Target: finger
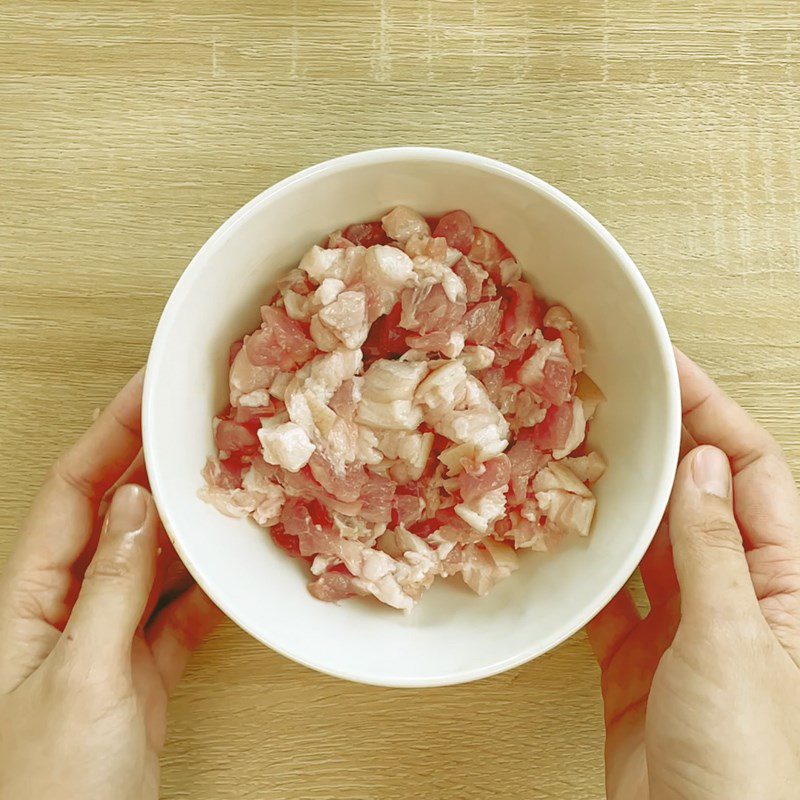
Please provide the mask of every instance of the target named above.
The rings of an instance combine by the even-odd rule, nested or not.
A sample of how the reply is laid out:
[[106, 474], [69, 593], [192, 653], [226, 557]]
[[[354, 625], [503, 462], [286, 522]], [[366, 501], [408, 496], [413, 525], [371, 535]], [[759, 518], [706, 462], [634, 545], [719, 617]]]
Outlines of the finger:
[[110, 503], [111, 497], [116, 489], [125, 484], [132, 483], [143, 487], [150, 491], [149, 478], [147, 474], [143, 451], [141, 448], [129, 466], [113, 485], [106, 492], [100, 502], [98, 509], [98, 514], [102, 517], [104, 517]]
[[679, 599], [676, 595], [667, 603], [652, 610], [648, 616], [630, 632], [617, 652], [616, 657], [612, 657], [602, 674], [601, 686], [604, 702], [604, 715], [608, 732], [637, 718], [642, 718], [654, 675], [663, 654], [673, 640], [679, 619]]
[[156, 510], [149, 493], [142, 487], [127, 485], [118, 489], [113, 498], [94, 557], [86, 572], [80, 592], [62, 637], [95, 660], [129, 656], [132, 639], [140, 623], [154, 578], [158, 523]]
[[682, 460], [689, 452], [697, 447], [698, 443], [688, 431], [684, 424], [681, 427], [681, 437], [679, 449], [679, 460]]
[[[679, 590], [673, 562], [672, 548], [669, 535], [668, 514], [664, 515], [654, 538], [639, 567], [640, 574], [652, 609], [668, 602]], [[679, 458], [681, 459], [698, 445], [683, 425], [682, 425]]]
[[669, 524], [676, 572], [680, 587], [682, 615], [716, 613], [724, 610], [737, 614], [758, 609], [741, 537], [733, 512], [731, 471], [727, 455], [715, 447], [701, 446], [686, 456], [679, 466], [670, 506]]
[[141, 620], [141, 626], [145, 626], [158, 607], [163, 595], [165, 583], [174, 551], [166, 546], [170, 541], [159, 519], [157, 533], [157, 547], [154, 577]]
[[87, 545], [95, 520], [98, 500], [128, 466], [141, 446], [140, 433], [141, 399], [143, 372], [139, 372], [116, 397], [82, 438], [60, 458], [43, 485], [22, 528], [20, 538], [9, 562], [9, 569], [13, 579], [40, 586], [32, 603], [39, 607], [43, 618], [52, 624], [65, 615], [65, 600], [71, 578], [70, 569]]
[[678, 583], [673, 563], [673, 557], [670, 539], [668, 522], [666, 518], [661, 522], [653, 540], [642, 561], [639, 568], [645, 590], [652, 609], [667, 602], [678, 593]]
[[587, 633], [591, 647], [602, 670], [606, 669], [617, 652], [641, 621], [640, 616], [630, 593], [627, 588], [622, 588], [607, 605], [587, 626]]
[[785, 585], [796, 574], [800, 556], [800, 498], [791, 472], [777, 444], [748, 414], [722, 392], [701, 369], [680, 352], [676, 351], [684, 411], [684, 422], [698, 443], [715, 445], [727, 453], [733, 461], [735, 513], [746, 543], [750, 548], [764, 551], [753, 555], [753, 578], [758, 596], [763, 597], [774, 590], [776, 585]]
[[146, 630], [146, 639], [150, 647], [155, 663], [168, 694], [173, 691], [183, 673], [190, 656], [219, 622], [223, 619], [223, 615], [197, 585], [193, 585], [159, 612]]
[[780, 453], [779, 447], [771, 436], [742, 408], [722, 391], [701, 368], [676, 348], [675, 353], [681, 388], [683, 423], [689, 433], [698, 444], [710, 444], [724, 451], [731, 460], [734, 473], [738, 472], [757, 459], [767, 454]]

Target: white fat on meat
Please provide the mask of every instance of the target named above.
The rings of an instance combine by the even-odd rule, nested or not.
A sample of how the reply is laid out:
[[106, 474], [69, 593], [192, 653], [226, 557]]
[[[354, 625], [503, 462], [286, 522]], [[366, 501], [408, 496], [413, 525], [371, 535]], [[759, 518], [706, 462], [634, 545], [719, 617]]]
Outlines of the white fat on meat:
[[353, 576], [360, 580], [362, 588], [386, 604], [396, 608], [408, 611], [414, 606], [414, 600], [400, 584], [394, 574], [397, 570], [397, 562], [386, 554], [355, 541], [340, 540], [334, 552], [329, 554], [338, 556]]
[[437, 551], [429, 546], [425, 540], [411, 533], [401, 525], [395, 529], [384, 533], [378, 541], [378, 547], [393, 558], [396, 563], [395, 578], [405, 592], [415, 600], [419, 599], [424, 590], [430, 586], [436, 576], [442, 573], [441, 560]]
[[455, 513], [471, 527], [482, 533], [486, 533], [493, 524], [504, 516], [506, 507], [506, 493], [508, 486], [506, 485], [485, 493], [479, 497], [474, 499], [469, 503], [461, 503], [454, 506]]
[[519, 379], [524, 384], [534, 385], [542, 382], [544, 378], [543, 370], [546, 362], [550, 360], [569, 363], [560, 338], [551, 341], [544, 338], [540, 330], [534, 333], [533, 342], [537, 347], [533, 355], [522, 364], [519, 371]]
[[356, 442], [356, 461], [373, 466], [381, 464], [384, 460], [384, 456], [379, 447], [379, 440], [378, 433], [371, 428], [364, 425], [357, 425]]
[[284, 307], [289, 317], [299, 321], [310, 322], [311, 318], [324, 307], [332, 303], [345, 288], [345, 282], [336, 278], [324, 278], [318, 288], [310, 295], [303, 295], [291, 290], [283, 294]]
[[452, 408], [458, 403], [462, 402], [466, 394], [466, 387], [467, 369], [462, 361], [447, 361], [431, 371], [429, 375], [422, 381], [416, 391], [415, 400], [425, 406], [433, 412], [437, 412]]
[[605, 459], [598, 453], [593, 451], [584, 456], [563, 458], [560, 463], [569, 468], [581, 482], [595, 483], [605, 472], [607, 465]]
[[285, 390], [285, 401], [289, 419], [303, 429], [311, 443], [338, 469], [343, 462], [352, 462], [355, 458], [357, 432], [354, 425], [339, 417], [327, 404], [344, 381], [352, 379], [362, 364], [362, 351], [340, 348], [333, 352], [318, 356], [299, 370]]
[[336, 532], [341, 538], [349, 540], [359, 541], [369, 546], [373, 546], [378, 537], [382, 535], [386, 529], [385, 523], [378, 523], [372, 524], [368, 523], [359, 516], [349, 516], [333, 512], [332, 516], [333, 527]]
[[278, 399], [283, 400], [285, 396], [286, 389], [294, 377], [294, 373], [286, 372], [278, 372], [269, 387], [269, 394]]
[[416, 285], [416, 279], [411, 259], [401, 249], [388, 245], [374, 245], [366, 251], [362, 273], [364, 282], [371, 291], [375, 317], [389, 313], [398, 300], [402, 289]]
[[283, 306], [287, 314], [291, 319], [299, 321], [308, 321], [310, 317], [310, 298], [289, 289], [282, 297], [283, 302]]
[[449, 333], [448, 341], [441, 349], [442, 354], [449, 358], [457, 358], [462, 352], [465, 345], [465, 336], [463, 332], [458, 330], [455, 330]]
[[256, 462], [251, 467], [244, 475], [243, 479], [242, 488], [258, 496], [258, 503], [252, 513], [253, 519], [260, 525], [264, 527], [271, 527], [279, 522], [282, 508], [286, 498], [285, 492], [281, 486], [271, 481]]
[[[435, 431], [449, 439], [456, 445], [468, 445], [474, 449], [473, 459], [480, 464], [504, 451], [508, 444], [509, 425], [502, 414], [490, 399], [482, 383], [467, 372], [465, 365], [460, 361], [449, 361], [435, 369], [420, 385], [415, 399], [425, 408], [425, 418]], [[447, 465], [451, 473], [458, 463], [452, 461]], [[463, 456], [459, 454], [459, 461]]]
[[570, 312], [562, 306], [553, 306], [548, 309], [543, 318], [543, 323], [545, 327], [549, 327], [561, 331], [569, 329], [573, 327], [573, 321]]
[[[509, 517], [511, 527], [505, 538], [513, 538], [514, 546], [519, 549], [527, 549], [537, 552], [546, 552], [548, 548], [548, 527], [538, 525], [538, 518], [543, 514], [535, 503], [526, 500], [519, 512], [511, 510]], [[531, 509], [536, 515], [531, 519]]]
[[464, 365], [469, 372], [474, 372], [486, 369], [492, 366], [495, 356], [494, 351], [490, 348], [483, 345], [470, 345], [463, 348], [458, 358]]
[[422, 410], [414, 402], [415, 391], [427, 372], [427, 364], [422, 362], [394, 361], [381, 359], [374, 362], [365, 373], [362, 388], [362, 397], [357, 410], [356, 421], [369, 427], [381, 429], [414, 431], [423, 420]]
[[226, 489], [214, 486], [205, 486], [198, 490], [198, 498], [211, 505], [226, 516], [237, 518], [244, 518], [251, 514], [259, 504], [259, 494], [241, 489]]
[[515, 281], [520, 280], [521, 276], [521, 269], [519, 264], [514, 258], [507, 258], [500, 262], [499, 268], [501, 281], [502, 285], [506, 286]]
[[337, 349], [341, 346], [341, 341], [322, 321], [316, 313], [311, 319], [309, 329], [310, 335], [318, 349], [324, 352], [331, 352]]
[[316, 290], [314, 294], [314, 302], [320, 307], [324, 307], [329, 305], [336, 300], [339, 295], [346, 289], [345, 284], [342, 280], [334, 278], [325, 278]]
[[579, 397], [575, 397], [572, 402], [573, 408], [572, 424], [563, 448], [553, 450], [553, 459], [561, 459], [567, 456], [577, 448], [584, 440], [586, 433], [586, 418], [584, 413], [583, 404]]
[[323, 307], [316, 315], [321, 324], [348, 348], [354, 350], [361, 347], [369, 333], [369, 325], [367, 317], [367, 300], [364, 291], [343, 291], [331, 302]]
[[452, 477], [463, 471], [468, 464], [471, 469], [479, 466], [481, 462], [477, 460], [478, 451], [475, 445], [471, 443], [464, 443], [446, 448], [439, 454], [438, 459], [446, 470], [448, 477]]
[[340, 248], [332, 249], [326, 249], [314, 244], [303, 256], [299, 264], [299, 269], [305, 272], [311, 280], [319, 284], [327, 277], [338, 277], [338, 273], [342, 270], [344, 262], [344, 249]]
[[251, 408], [268, 406], [271, 401], [270, 396], [272, 391], [265, 389], [258, 389], [239, 396], [237, 405]]
[[431, 285], [441, 284], [445, 295], [451, 303], [465, 303], [467, 298], [466, 286], [462, 278], [443, 262], [423, 256], [413, 258], [413, 268], [421, 283]]
[[532, 482], [532, 487], [537, 504], [549, 523], [564, 533], [576, 533], [581, 536], [588, 536], [596, 505], [596, 501], [592, 493], [568, 467], [559, 462], [553, 461], [537, 473]]
[[404, 243], [413, 236], [430, 236], [431, 231], [424, 217], [413, 209], [402, 205], [394, 208], [380, 219], [382, 226], [388, 237], [400, 243]]
[[352, 350], [340, 347], [336, 351], [315, 357], [312, 361], [302, 367], [294, 376], [302, 391], [312, 393], [320, 399], [323, 403], [327, 404], [344, 381], [353, 378], [362, 367], [362, 354], [360, 350]]
[[299, 264], [299, 269], [306, 273], [313, 283], [322, 284], [327, 277], [342, 281], [346, 284], [352, 283], [360, 274], [363, 267], [366, 248], [359, 246], [343, 248], [327, 249], [314, 245], [303, 257]]
[[[404, 251], [413, 259], [426, 260], [449, 269], [458, 263], [463, 257], [462, 253], [457, 249], [449, 247], [446, 240], [441, 237], [433, 238], [429, 236], [413, 235], [404, 244]], [[429, 267], [421, 266], [423, 273]], [[439, 267], [431, 267], [436, 270]]]
[[531, 391], [525, 389], [520, 391], [515, 395], [513, 409], [510, 410], [514, 417], [514, 428], [532, 427], [543, 421], [547, 413], [547, 409], [539, 403], [534, 395]]
[[511, 547], [496, 542], [488, 538], [479, 545], [471, 544], [464, 547], [461, 553], [461, 571], [462, 577], [467, 586], [480, 596], [485, 596], [501, 581], [510, 576], [519, 567], [517, 555]]
[[[399, 465], [394, 465], [391, 473], [403, 478], [402, 483], [420, 479], [431, 452], [434, 440], [434, 434], [429, 432], [423, 433], [416, 432], [382, 431], [378, 437], [378, 447], [388, 460], [403, 462]], [[403, 469], [398, 469], [401, 465]]]
[[341, 563], [337, 557], [317, 554], [311, 563], [310, 570], [313, 575], [318, 576], [326, 572], [332, 567], [340, 563]]
[[272, 381], [279, 371], [277, 366], [255, 366], [249, 360], [245, 347], [242, 347], [235, 357], [231, 366], [229, 376], [230, 401], [231, 405], [238, 405], [241, 397], [255, 391], [268, 389]]
[[[475, 458], [480, 464], [504, 451], [508, 444], [509, 424], [490, 399], [482, 383], [475, 377], [467, 373], [463, 363], [456, 361], [448, 363], [434, 371], [419, 387], [417, 399], [426, 409], [425, 418], [435, 431], [449, 439], [456, 445], [469, 444], [475, 447]], [[437, 376], [439, 370], [447, 370], [446, 374]]]
[[258, 432], [258, 437], [261, 444], [263, 457], [267, 463], [281, 467], [294, 474], [307, 464], [309, 459], [316, 449], [305, 430], [299, 425], [293, 422], [286, 422], [280, 425], [261, 428]]
[[[453, 303], [466, 303], [468, 293], [464, 280], [452, 268], [464, 257], [457, 249], [448, 247], [445, 239], [414, 235], [404, 244], [405, 252], [412, 258], [414, 271], [421, 286], [431, 287], [440, 283], [448, 300]], [[418, 299], [423, 300], [427, 292], [423, 292]], [[405, 320], [409, 321], [408, 313]], [[411, 325], [411, 329], [417, 326]]]
[[596, 410], [600, 403], [605, 400], [605, 397], [597, 385], [584, 373], [579, 373], [576, 378], [576, 396], [581, 399], [583, 405], [584, 415], [587, 421], [593, 419]]

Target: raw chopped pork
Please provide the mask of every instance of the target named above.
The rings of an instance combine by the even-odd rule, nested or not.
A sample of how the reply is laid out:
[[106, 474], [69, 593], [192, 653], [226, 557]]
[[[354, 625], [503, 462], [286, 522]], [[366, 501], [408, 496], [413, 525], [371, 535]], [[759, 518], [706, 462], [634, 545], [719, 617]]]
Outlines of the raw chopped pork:
[[309, 563], [311, 595], [327, 602], [363, 595], [408, 612], [436, 579], [457, 576], [478, 595], [484, 595], [519, 567], [518, 551], [551, 551], [569, 536], [589, 536], [596, 505], [591, 486], [606, 471], [604, 457], [586, 447], [587, 428], [604, 396], [585, 373], [579, 328], [566, 306], [547, 303], [522, 276], [520, 264], [495, 234], [476, 226], [467, 211], [455, 210], [433, 219], [400, 205], [376, 221], [352, 224], [329, 235], [324, 246], [314, 245], [277, 284], [277, 294], [261, 308], [262, 325], [230, 346], [229, 403], [212, 421], [216, 455], [207, 461], [200, 496], [228, 517], [252, 517], [286, 553]]

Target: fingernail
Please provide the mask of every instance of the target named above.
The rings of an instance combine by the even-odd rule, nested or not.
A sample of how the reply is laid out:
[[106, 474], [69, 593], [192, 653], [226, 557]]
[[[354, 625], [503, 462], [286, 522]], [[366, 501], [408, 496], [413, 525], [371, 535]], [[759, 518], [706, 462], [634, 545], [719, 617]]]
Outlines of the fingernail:
[[694, 481], [701, 492], [725, 499], [730, 496], [731, 480], [730, 466], [727, 456], [717, 448], [708, 446], [700, 448], [696, 451], [692, 464], [692, 473]]
[[113, 496], [107, 519], [107, 529], [114, 533], [125, 533], [135, 531], [143, 527], [146, 518], [148, 503], [148, 494], [142, 487], [132, 484], [128, 484], [117, 489]]

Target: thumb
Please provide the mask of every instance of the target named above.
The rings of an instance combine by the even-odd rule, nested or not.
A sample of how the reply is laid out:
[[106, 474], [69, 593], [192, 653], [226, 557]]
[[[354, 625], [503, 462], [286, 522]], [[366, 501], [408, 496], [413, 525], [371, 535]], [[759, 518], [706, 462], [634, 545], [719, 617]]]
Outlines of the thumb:
[[86, 572], [78, 598], [64, 632], [65, 637], [79, 649], [87, 648], [93, 657], [126, 655], [130, 650], [133, 638], [140, 623], [154, 578], [158, 522], [154, 505], [148, 492], [140, 486], [129, 484], [121, 487], [115, 492], [101, 532], [96, 552]]
[[732, 477], [728, 457], [718, 448], [703, 445], [691, 451], [680, 463], [670, 505], [670, 530], [676, 572], [681, 591], [681, 609], [683, 615], [727, 609], [737, 613], [758, 607], [740, 532], [734, 516], [732, 493]]

